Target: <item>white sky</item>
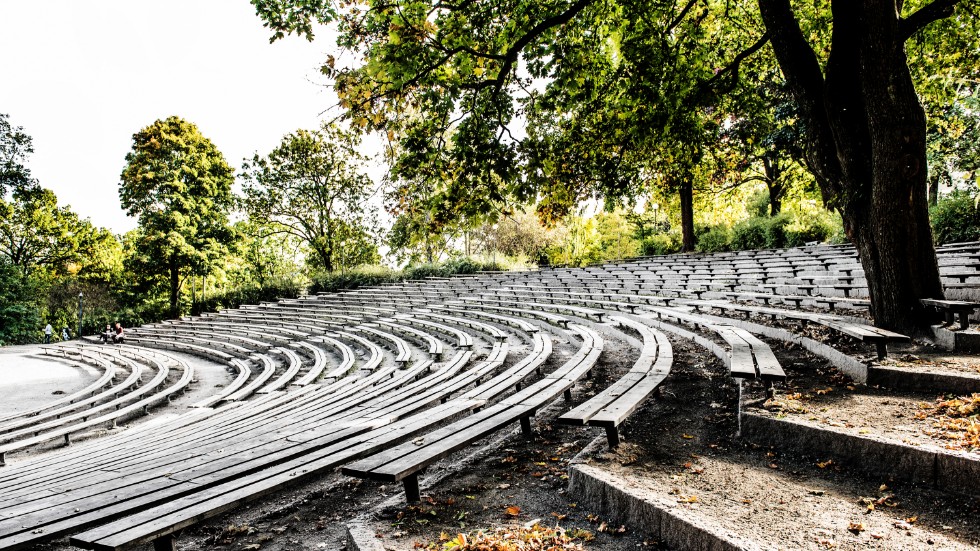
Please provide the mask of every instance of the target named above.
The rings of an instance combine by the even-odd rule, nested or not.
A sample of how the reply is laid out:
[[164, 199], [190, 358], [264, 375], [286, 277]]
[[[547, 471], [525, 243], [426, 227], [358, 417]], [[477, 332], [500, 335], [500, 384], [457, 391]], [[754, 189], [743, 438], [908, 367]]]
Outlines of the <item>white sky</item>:
[[323, 86], [317, 69], [335, 43], [323, 32], [314, 43], [293, 36], [269, 45], [269, 34], [247, 0], [170, 0], [163, 2], [112, 0], [0, 0], [0, 113], [7, 113], [13, 126], [22, 126], [35, 142], [29, 165], [35, 178], [81, 215], [120, 234], [135, 227], [136, 221], [126, 216], [119, 205], [118, 184], [133, 133], [157, 120], [174, 114], [193, 122], [223, 153], [231, 166], [240, 171], [242, 159], [256, 153], [267, 154], [285, 134], [299, 128], [316, 128], [336, 101], [333, 93]]

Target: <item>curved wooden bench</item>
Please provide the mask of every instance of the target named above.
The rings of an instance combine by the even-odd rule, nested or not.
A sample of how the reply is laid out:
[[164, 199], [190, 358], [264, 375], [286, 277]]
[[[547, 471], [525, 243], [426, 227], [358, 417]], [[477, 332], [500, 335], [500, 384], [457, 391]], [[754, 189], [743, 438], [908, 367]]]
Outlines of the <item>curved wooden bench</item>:
[[539, 409], [560, 395], [591, 369], [602, 351], [603, 342], [600, 336], [585, 326], [572, 325], [572, 330], [582, 337], [582, 345], [575, 355], [554, 373], [497, 404], [425, 435], [423, 443], [413, 442], [396, 446], [343, 467], [342, 472], [350, 476], [394, 482], [403, 481], [408, 502], [412, 503], [420, 501], [418, 475], [427, 466], [514, 422], [519, 420], [525, 433], [530, 433], [530, 418]]
[[[116, 398], [121, 398], [120, 393], [127, 392], [132, 392], [141, 381], [143, 366], [138, 363], [121, 356], [100, 350], [94, 351], [103, 356], [106, 361], [113, 363], [121, 363], [129, 369], [129, 374], [124, 381], [86, 399], [80, 400], [67, 406], [43, 412], [31, 417], [3, 424], [0, 428], [0, 441], [2, 441], [2, 433], [7, 433], [19, 429], [24, 429], [38, 425], [44, 420], [52, 418], [58, 419], [84, 407], [105, 400], [112, 400]], [[101, 358], [91, 358], [83, 348], [78, 348], [78, 354], [80, 358], [88, 357], [100, 367], [107, 367]]]
[[276, 370], [276, 364], [271, 357], [265, 354], [254, 354], [249, 358], [253, 361], [261, 364], [263, 369], [247, 386], [227, 396], [226, 400], [231, 401], [235, 401], [244, 399], [256, 392], [272, 377]]
[[527, 333], [532, 333], [539, 330], [538, 326], [519, 318], [494, 314], [476, 310], [469, 310], [448, 305], [433, 305], [428, 308], [433, 310], [450, 312], [458, 315], [463, 314], [484, 319], [505, 325], [511, 326], [521, 330]]
[[258, 394], [265, 394], [279, 390], [287, 385], [299, 372], [302, 366], [302, 361], [297, 353], [290, 349], [284, 348], [274, 350], [288, 359], [288, 365], [285, 371], [277, 378], [264, 386], [257, 391]]
[[235, 356], [216, 349], [191, 343], [181, 342], [177, 342], [166, 339], [139, 337], [128, 337], [127, 341], [153, 348], [171, 349], [177, 351], [199, 356], [218, 361], [220, 363], [226, 363], [235, 358]]
[[238, 391], [244, 385], [251, 375], [251, 368], [247, 362], [236, 358], [229, 361], [229, 367], [235, 369], [237, 374], [234, 380], [217, 394], [195, 403], [188, 407], [197, 408], [201, 408], [210, 407], [224, 400], [230, 395]]
[[472, 336], [454, 327], [449, 326], [429, 320], [417, 318], [409, 314], [400, 314], [394, 318], [406, 323], [425, 326], [436, 330], [442, 333], [456, 337], [457, 341], [456, 346], [460, 348], [472, 348], [473, 344]]
[[412, 357], [411, 349], [407, 342], [403, 339], [385, 331], [381, 331], [369, 324], [362, 324], [350, 329], [352, 331], [363, 332], [368, 333], [380, 338], [393, 345], [392, 350], [395, 354], [394, 361], [400, 364], [406, 364]]
[[355, 353], [348, 345], [336, 339], [326, 336], [322, 336], [312, 339], [316, 342], [320, 342], [328, 344], [340, 351], [341, 357], [341, 361], [338, 367], [325, 374], [323, 379], [338, 379], [348, 374], [353, 370], [355, 363]]
[[345, 332], [337, 331], [336, 335], [351, 341], [359, 343], [364, 349], [368, 351], [369, 355], [368, 359], [361, 366], [361, 370], [374, 371], [381, 365], [384, 358], [382, 349], [374, 343], [357, 335]]
[[432, 335], [419, 329], [405, 325], [396, 323], [392, 320], [383, 318], [376, 320], [376, 323], [389, 327], [396, 332], [407, 335], [411, 335], [423, 342], [427, 344], [427, 351], [430, 356], [436, 359], [441, 358], [445, 352], [445, 347], [443, 342]]
[[672, 348], [663, 333], [651, 329], [647, 325], [619, 316], [611, 318], [612, 322], [631, 328], [641, 334], [643, 345], [640, 355], [630, 370], [614, 383], [593, 397], [558, 418], [558, 423], [579, 426], [584, 425], [599, 426], [605, 429], [609, 448], [616, 448], [620, 442], [618, 426], [642, 404], [649, 396], [655, 392], [668, 375], [673, 361]]
[[[0, 417], [0, 421], [4, 421], [21, 417], [27, 417], [35, 415], [52, 408], [71, 403], [84, 397], [98, 393], [111, 383], [116, 374], [116, 370], [115, 366], [110, 364], [102, 367], [103, 371], [97, 380], [77, 392], [62, 397], [58, 399], [33, 409], [11, 415]], [[63, 349], [67, 347], [56, 346], [58, 347], [43, 347], [42, 350], [47, 354], [53, 354], [56, 352], [61, 352], [64, 358], [68, 358]]]
[[[140, 410], [145, 411], [150, 406], [164, 400], [169, 400], [170, 396], [183, 390], [191, 381], [193, 377], [193, 371], [187, 364], [174, 360], [184, 368], [180, 379], [168, 387], [150, 396], [100, 416], [87, 419], [82, 422], [50, 431], [31, 438], [0, 446], [0, 465], [4, 465], [6, 453], [35, 445], [44, 442], [64, 437], [66, 444], [70, 444], [70, 435], [79, 431], [108, 422], [114, 425], [121, 417]], [[165, 365], [155, 360], [148, 358], [146, 359], [156, 364], [158, 374], [156, 378], [165, 379], [168, 369]], [[144, 389], [148, 391], [154, 388], [151, 382], [141, 387], [138, 392]]]
[[296, 386], [304, 386], [313, 383], [320, 377], [327, 366], [327, 357], [325, 353], [321, 348], [314, 346], [308, 342], [302, 341], [290, 344], [295, 348], [305, 350], [313, 359], [313, 364], [304, 376], [297, 380], [292, 382], [291, 385]]

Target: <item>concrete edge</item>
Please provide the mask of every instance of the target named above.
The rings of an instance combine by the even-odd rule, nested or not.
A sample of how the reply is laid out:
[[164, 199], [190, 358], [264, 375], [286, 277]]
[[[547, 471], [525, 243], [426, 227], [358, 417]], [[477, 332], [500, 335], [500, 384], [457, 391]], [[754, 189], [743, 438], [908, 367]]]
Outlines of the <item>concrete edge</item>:
[[890, 366], [886, 367], [875, 366], [870, 369], [868, 375], [868, 385], [879, 386], [895, 390], [925, 392], [944, 394], [952, 393], [959, 394], [967, 394], [980, 392], [980, 376], [972, 376], [964, 374], [931, 372]]
[[980, 333], [972, 332], [955, 331], [948, 329], [942, 325], [935, 325], [931, 327], [933, 338], [938, 346], [948, 351], [967, 352], [976, 352], [980, 351]]
[[385, 548], [381, 541], [375, 537], [373, 532], [361, 518], [356, 518], [346, 523], [346, 551], [385, 551]]
[[931, 447], [919, 447], [871, 436], [856, 436], [828, 427], [818, 427], [802, 422], [786, 419], [777, 419], [743, 411], [740, 416], [741, 437], [749, 442], [824, 460], [832, 458], [866, 475], [881, 479], [885, 477], [926, 486], [952, 493], [980, 496], [980, 461], [965, 454]]
[[758, 544], [741, 538], [730, 531], [702, 519], [693, 518], [678, 511], [676, 504], [667, 502], [612, 473], [582, 461], [573, 461], [569, 466], [569, 493], [590, 509], [601, 512], [618, 523], [639, 528], [670, 547], [682, 550], [717, 551], [730, 551], [762, 548]]

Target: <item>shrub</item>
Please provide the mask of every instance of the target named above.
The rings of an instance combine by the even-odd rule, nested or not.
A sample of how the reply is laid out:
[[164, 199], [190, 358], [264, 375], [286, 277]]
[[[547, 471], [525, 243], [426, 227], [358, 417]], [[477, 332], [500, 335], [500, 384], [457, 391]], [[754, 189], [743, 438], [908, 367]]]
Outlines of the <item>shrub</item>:
[[980, 240], [980, 212], [977, 208], [974, 195], [970, 193], [955, 190], [951, 195], [945, 197], [929, 210], [935, 241], [939, 244]]
[[672, 234], [662, 233], [650, 236], [643, 240], [641, 247], [641, 254], [645, 256], [665, 255], [674, 253], [680, 251], [680, 244]]
[[733, 250], [759, 249], [766, 248], [768, 228], [771, 220], [767, 217], [753, 217], [740, 222], [733, 227], [731, 245]]
[[701, 252], [719, 252], [731, 250], [732, 231], [727, 225], [719, 225], [711, 228], [699, 237], [697, 245], [697, 250]]
[[791, 224], [793, 220], [792, 214], [784, 212], [770, 219], [766, 229], [766, 237], [765, 248], [782, 248], [786, 247], [787, 241], [787, 226]]
[[480, 271], [500, 269], [500, 265], [490, 262], [482, 262], [478, 260], [466, 257], [452, 259], [442, 264], [434, 263], [411, 265], [401, 270], [395, 270], [379, 266], [363, 266], [347, 272], [334, 272], [317, 274], [313, 276], [313, 283], [308, 291], [312, 293], [323, 292], [332, 292], [340, 290], [379, 285], [429, 277], [447, 277], [459, 274], [471, 274]]

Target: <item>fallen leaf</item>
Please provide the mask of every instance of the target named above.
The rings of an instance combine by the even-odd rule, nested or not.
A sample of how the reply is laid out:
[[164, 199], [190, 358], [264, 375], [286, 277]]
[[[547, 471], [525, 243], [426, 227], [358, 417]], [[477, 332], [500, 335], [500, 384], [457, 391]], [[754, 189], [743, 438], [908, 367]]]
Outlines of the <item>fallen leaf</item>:
[[858, 534], [866, 529], [864, 523], [860, 523], [850, 522], [848, 526], [847, 530], [855, 534]]
[[509, 516], [516, 517], [518, 516], [521, 510], [522, 509], [518, 506], [510, 506], [505, 509], [505, 513]]

